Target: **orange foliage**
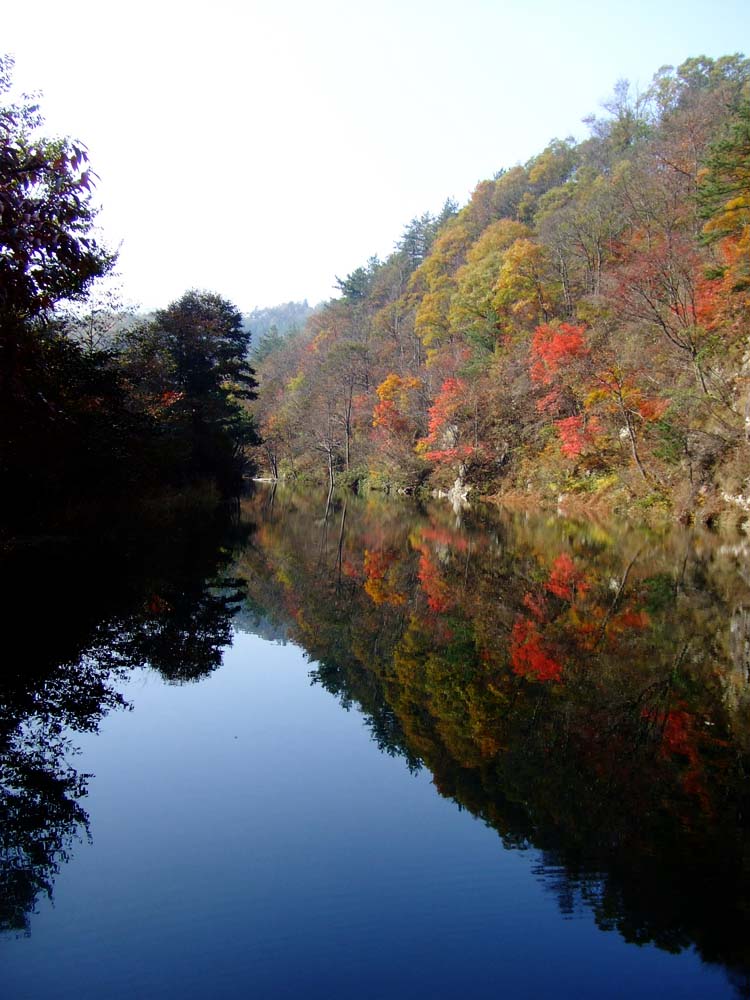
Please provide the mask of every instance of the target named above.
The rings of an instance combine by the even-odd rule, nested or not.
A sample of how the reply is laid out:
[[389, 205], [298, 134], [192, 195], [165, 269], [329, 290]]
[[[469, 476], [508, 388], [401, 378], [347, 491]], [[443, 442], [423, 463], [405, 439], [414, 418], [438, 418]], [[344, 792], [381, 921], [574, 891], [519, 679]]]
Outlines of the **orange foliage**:
[[651, 398], [653, 399], [642, 399], [635, 404], [636, 408], [643, 419], [648, 422], [659, 420], [664, 414], [669, 406], [669, 401], [661, 399]]
[[388, 571], [396, 560], [396, 554], [377, 551], [364, 550], [364, 568], [366, 580], [364, 586], [364, 590], [375, 604], [387, 603], [396, 606], [404, 604], [406, 600], [403, 594], [397, 592], [388, 586], [386, 579]]
[[401, 415], [396, 407], [395, 403], [390, 399], [383, 399], [375, 405], [373, 412], [372, 426], [394, 434], [404, 431], [407, 427], [407, 423]]

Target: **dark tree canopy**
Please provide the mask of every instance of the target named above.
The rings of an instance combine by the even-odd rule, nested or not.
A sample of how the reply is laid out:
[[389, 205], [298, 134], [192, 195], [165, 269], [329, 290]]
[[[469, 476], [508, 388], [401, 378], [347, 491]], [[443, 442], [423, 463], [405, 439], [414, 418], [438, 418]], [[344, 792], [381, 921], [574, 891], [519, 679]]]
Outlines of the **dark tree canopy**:
[[258, 442], [245, 402], [254, 397], [255, 381], [247, 361], [249, 338], [236, 307], [215, 293], [191, 291], [148, 322], [106, 342], [106, 350], [91, 337], [82, 339], [64, 318], [70, 303], [86, 303], [94, 283], [111, 272], [116, 258], [96, 236], [92, 175], [84, 145], [71, 139], [42, 137], [43, 119], [33, 98], [10, 99], [12, 58], [0, 57], [0, 491], [7, 523], [38, 523], [40, 516], [71, 506], [200, 482], [214, 482], [223, 494], [237, 489], [242, 478], [245, 445]]
[[241, 313], [232, 303], [213, 292], [190, 290], [164, 310], [157, 311], [153, 320], [127, 334], [124, 366], [135, 391], [141, 393], [141, 405], [158, 419], [163, 436], [171, 443], [169, 455], [176, 477], [189, 480], [214, 479], [225, 492], [237, 488], [243, 471], [245, 446], [258, 443], [255, 427], [244, 403], [254, 398], [256, 385], [253, 371], [248, 362], [250, 334], [243, 326]]
[[[50, 139], [37, 135], [43, 121], [36, 104], [26, 97], [20, 104], [11, 103], [0, 107], [0, 319], [3, 329], [45, 315], [60, 301], [83, 297], [93, 281], [111, 270], [116, 257], [99, 243], [94, 233], [96, 211], [91, 202], [93, 181], [85, 146], [70, 139]], [[0, 96], [10, 91], [13, 59], [0, 56]]]

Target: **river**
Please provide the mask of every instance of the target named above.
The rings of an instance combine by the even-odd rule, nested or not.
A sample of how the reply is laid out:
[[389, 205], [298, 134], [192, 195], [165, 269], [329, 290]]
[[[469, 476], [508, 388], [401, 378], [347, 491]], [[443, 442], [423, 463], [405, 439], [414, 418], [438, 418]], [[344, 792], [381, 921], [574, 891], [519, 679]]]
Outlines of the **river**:
[[346, 998], [453, 997], [745, 997], [750, 979], [747, 767], [750, 747], [750, 546], [745, 539], [678, 530], [662, 533], [605, 523], [370, 497], [337, 499], [264, 488], [226, 520], [115, 527], [105, 536], [30, 547], [8, 556], [7, 648], [1, 696], [0, 984], [5, 998], [296, 997]]

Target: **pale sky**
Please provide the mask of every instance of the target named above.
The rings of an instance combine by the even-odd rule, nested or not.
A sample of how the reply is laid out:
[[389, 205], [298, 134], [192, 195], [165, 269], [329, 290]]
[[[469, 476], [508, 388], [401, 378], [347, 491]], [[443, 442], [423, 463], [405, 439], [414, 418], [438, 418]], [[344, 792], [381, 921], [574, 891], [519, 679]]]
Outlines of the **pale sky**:
[[476, 183], [541, 151], [551, 138], [587, 134], [581, 118], [599, 109], [621, 76], [644, 88], [659, 67], [696, 55], [750, 54], [750, 0], [637, 0], [608, 4], [591, 0], [324, 0], [132, 2], [37, 0], [3, 9], [0, 50], [15, 55], [18, 88], [42, 90], [47, 132], [75, 136], [88, 145], [102, 207], [101, 224], [110, 246], [121, 245], [119, 270], [126, 297], [145, 308], [164, 306], [191, 287], [217, 291], [244, 309], [306, 298], [312, 303], [334, 296], [335, 275], [343, 276], [375, 254], [386, 257], [411, 217], [439, 209], [449, 195], [464, 204]]

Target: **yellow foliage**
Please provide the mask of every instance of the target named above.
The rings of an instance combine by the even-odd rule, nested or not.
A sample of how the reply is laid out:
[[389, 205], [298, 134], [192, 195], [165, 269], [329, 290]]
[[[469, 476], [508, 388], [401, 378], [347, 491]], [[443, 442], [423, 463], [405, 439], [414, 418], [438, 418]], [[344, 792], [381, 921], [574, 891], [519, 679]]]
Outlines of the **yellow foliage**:
[[386, 378], [376, 389], [376, 394], [381, 401], [394, 401], [402, 399], [407, 392], [420, 386], [420, 380], [413, 377], [408, 377], [404, 378], [391, 372]]
[[426, 346], [431, 346], [445, 337], [449, 331], [448, 317], [453, 289], [453, 282], [443, 276], [436, 285], [435, 290], [426, 294], [420, 303], [415, 316], [415, 332]]

